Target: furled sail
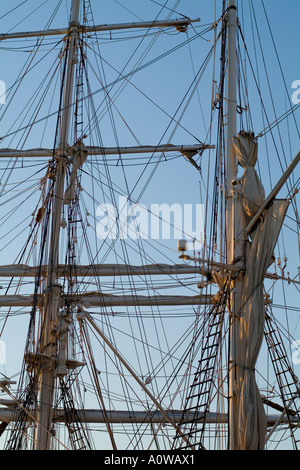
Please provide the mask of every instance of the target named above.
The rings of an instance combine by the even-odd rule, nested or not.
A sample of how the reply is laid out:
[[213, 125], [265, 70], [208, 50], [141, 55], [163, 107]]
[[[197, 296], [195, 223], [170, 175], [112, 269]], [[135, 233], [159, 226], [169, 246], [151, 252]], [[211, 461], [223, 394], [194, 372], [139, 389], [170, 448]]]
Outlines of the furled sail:
[[72, 169], [70, 177], [70, 181], [68, 186], [65, 192], [64, 199], [64, 204], [69, 205], [74, 197], [75, 188], [75, 184], [78, 170], [82, 167], [87, 157], [88, 153], [86, 148], [83, 142], [79, 140], [72, 149]]
[[[246, 250], [246, 265], [241, 303], [240, 313], [237, 319], [238, 325], [237, 370], [236, 390], [240, 398], [237, 402], [235, 434], [235, 449], [254, 450], [264, 449], [266, 430], [266, 418], [262, 401], [255, 379], [255, 367], [263, 338], [265, 313], [263, 283], [266, 272], [272, 258], [273, 253], [286, 212], [288, 204], [287, 200], [274, 200], [250, 235], [251, 239]], [[257, 144], [252, 133], [241, 132], [234, 140], [233, 146], [240, 165], [245, 169], [242, 179], [242, 187], [243, 209], [248, 217], [253, 217], [259, 206], [265, 198], [264, 190], [254, 167], [257, 157]]]

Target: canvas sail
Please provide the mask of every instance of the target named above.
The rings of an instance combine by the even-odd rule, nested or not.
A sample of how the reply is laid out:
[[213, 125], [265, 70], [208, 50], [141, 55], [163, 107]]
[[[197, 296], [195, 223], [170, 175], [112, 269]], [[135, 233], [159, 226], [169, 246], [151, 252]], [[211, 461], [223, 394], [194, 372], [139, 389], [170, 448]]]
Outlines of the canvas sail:
[[[240, 313], [236, 319], [238, 323], [237, 332], [237, 347], [236, 356], [237, 360], [236, 393], [240, 398], [236, 403], [235, 424], [234, 429], [235, 435], [233, 440], [235, 449], [254, 450], [264, 449], [267, 422], [261, 397], [255, 379], [255, 368], [263, 338], [265, 313], [263, 281], [272, 258], [273, 253], [287, 209], [288, 201], [284, 200], [274, 200], [270, 207], [265, 212], [259, 222], [250, 235], [251, 239], [246, 250], [246, 265], [241, 302]], [[263, 187], [254, 168], [257, 157], [257, 144], [252, 133], [241, 132], [234, 140], [233, 146], [240, 165], [245, 169], [241, 182], [242, 188], [243, 209], [248, 218], [252, 218], [265, 197]]]

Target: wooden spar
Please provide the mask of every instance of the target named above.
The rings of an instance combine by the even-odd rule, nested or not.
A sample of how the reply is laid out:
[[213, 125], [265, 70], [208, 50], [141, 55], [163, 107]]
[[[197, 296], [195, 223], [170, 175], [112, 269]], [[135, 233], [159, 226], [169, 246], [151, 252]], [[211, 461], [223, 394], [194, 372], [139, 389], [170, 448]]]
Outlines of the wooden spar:
[[[78, 25], [78, 33], [84, 33], [106, 31], [141, 28], [155, 28], [174, 27], [180, 31], [184, 31], [191, 23], [201, 21], [198, 19], [181, 18], [181, 19], [168, 20], [144, 22], [138, 22], [118, 24], [109, 24], [90, 26]], [[50, 36], [65, 35], [69, 33], [69, 28], [58, 28], [54, 29], [37, 31], [18, 32], [5, 34], [0, 35], [0, 41], [14, 39], [35, 37], [44, 36]]]
[[106, 336], [103, 332], [94, 321], [92, 317], [85, 311], [81, 310], [78, 314], [77, 319], [82, 322], [87, 321], [99, 335], [108, 346], [114, 354], [119, 360], [138, 384], [155, 406], [160, 412], [166, 422], [172, 425], [177, 432], [179, 433], [183, 440], [189, 444], [189, 440], [177, 427], [176, 423], [168, 413], [169, 412], [165, 411], [160, 402], [155, 397], [145, 384], [135, 372], [123, 357]]
[[[198, 305], [205, 305], [214, 303], [215, 296], [211, 295], [180, 296], [164, 295], [149, 296], [133, 295], [124, 295], [120, 296], [95, 292], [86, 292], [75, 296], [64, 296], [64, 299], [76, 304], [78, 303], [85, 304], [91, 307], [138, 306], [169, 306], [192, 305], [196, 307]], [[0, 297], [0, 307], [28, 307], [34, 304], [34, 295], [5, 295]], [[38, 306], [47, 305], [47, 298], [42, 295], [36, 297]], [[57, 301], [58, 305], [62, 307], [64, 303]]]
[[[236, 109], [237, 105], [236, 96], [236, 35], [237, 17], [236, 4], [235, 0], [228, 0], [228, 76], [227, 80], [228, 88], [227, 119], [227, 144], [226, 167], [226, 218], [227, 240], [227, 263], [233, 264], [238, 255], [239, 248], [237, 245], [237, 224], [240, 214], [239, 207], [236, 207], [237, 198], [234, 198], [233, 187], [233, 182], [237, 176], [237, 163], [233, 148], [233, 138], [236, 134]], [[239, 398], [236, 392], [237, 361], [238, 335], [238, 325], [236, 319], [236, 315], [239, 310], [241, 292], [238, 291], [241, 286], [241, 277], [231, 281], [230, 316], [230, 333], [229, 356], [229, 450], [235, 449], [235, 429], [237, 418], [237, 405]]]
[[[203, 144], [191, 145], [183, 145], [181, 146], [169, 144], [162, 144], [164, 145], [152, 146], [150, 145], [146, 146], [118, 147], [107, 147], [87, 146], [86, 149], [88, 155], [99, 156], [109, 155], [130, 154], [156, 153], [177, 152], [184, 154], [201, 152], [206, 149], [214, 148], [216, 147]], [[40, 148], [24, 150], [11, 149], [0, 149], [0, 158], [51, 158], [53, 155], [53, 149]], [[54, 154], [58, 153], [57, 149]]]
[[298, 164], [300, 160], [300, 150], [285, 171], [275, 186], [256, 213], [245, 229], [245, 234], [248, 235], [251, 231], [256, 223], [259, 219], [263, 212], [273, 200], [276, 196], [285, 183], [287, 179], [291, 174], [294, 170]]

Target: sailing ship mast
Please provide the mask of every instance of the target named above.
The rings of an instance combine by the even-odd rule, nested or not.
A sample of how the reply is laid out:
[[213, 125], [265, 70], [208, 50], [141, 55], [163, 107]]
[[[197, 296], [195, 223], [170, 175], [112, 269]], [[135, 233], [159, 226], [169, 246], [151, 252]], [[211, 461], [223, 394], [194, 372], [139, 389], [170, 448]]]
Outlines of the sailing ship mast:
[[[233, 138], [236, 134], [236, 108], [237, 104], [236, 97], [236, 27], [237, 21], [235, 0], [229, 0], [228, 13], [228, 96], [227, 112], [228, 114], [227, 133], [227, 169], [226, 192], [226, 215], [227, 239], [227, 264], [233, 264], [240, 246], [235, 245], [236, 238], [240, 232], [237, 229], [236, 223], [240, 212], [240, 203], [236, 208], [234, 203], [240, 200], [233, 197], [233, 189], [232, 182], [236, 179], [237, 173], [237, 167], [236, 158], [233, 149]], [[239, 308], [238, 303], [240, 298], [239, 282], [237, 278], [232, 284], [231, 307], [230, 355], [229, 356], [229, 431], [230, 441], [229, 448], [232, 450], [236, 446], [234, 441], [237, 404], [238, 397], [235, 392], [236, 372], [236, 352], [237, 344], [235, 315], [236, 317]]]
[[227, 26], [228, 34], [228, 73], [227, 80], [228, 86], [227, 109], [227, 135], [226, 186], [226, 216], [227, 238], [227, 264], [231, 264], [242, 268], [239, 272], [237, 276], [233, 273], [231, 284], [231, 291], [229, 312], [230, 318], [230, 337], [229, 370], [229, 450], [243, 450], [238, 448], [236, 441], [236, 435], [238, 423], [238, 403], [241, 398], [237, 385], [238, 369], [237, 351], [242, 346], [239, 344], [238, 319], [241, 309], [243, 286], [243, 279], [246, 259], [245, 254], [244, 229], [245, 225], [245, 217], [243, 213], [241, 198], [237, 189], [237, 176], [238, 172], [236, 156], [233, 147], [233, 140], [237, 133], [236, 121], [237, 111], [237, 94], [236, 90], [237, 70], [236, 38], [237, 18], [237, 12], [235, 0], [229, 0], [228, 5], [228, 22]]
[[[79, 16], [81, 0], [72, 0], [71, 18], [68, 30], [39, 31], [28, 33], [15, 33], [4, 35], [1, 39], [25, 37], [36, 37], [43, 35], [67, 34], [66, 61], [65, 75], [63, 81], [59, 140], [55, 157], [55, 174], [53, 190], [54, 203], [51, 218], [50, 246], [48, 264], [46, 271], [47, 279], [42, 310], [41, 330], [39, 341], [39, 348], [34, 356], [35, 367], [39, 375], [37, 382], [41, 384], [38, 393], [39, 406], [38, 411], [35, 444], [37, 450], [51, 449], [51, 442], [53, 422], [53, 405], [55, 385], [55, 380], [60, 380], [63, 388], [63, 378], [68, 374], [68, 369], [64, 350], [66, 346], [68, 325], [71, 321], [69, 313], [62, 303], [62, 288], [59, 282], [60, 275], [59, 254], [59, 247], [62, 206], [71, 202], [71, 197], [66, 199], [65, 187], [66, 169], [72, 145], [70, 141], [70, 129], [76, 54], [78, 45], [78, 36], [83, 30], [79, 22]], [[175, 151], [177, 146], [167, 145], [126, 148], [122, 149], [86, 148], [82, 143], [76, 157], [83, 162], [88, 154], [118, 154], [121, 150], [125, 153]], [[180, 20], [137, 23], [121, 25], [108, 25], [88, 28], [84, 26], [84, 32], [140, 27], [145, 28], [171, 26], [183, 31], [192, 20]], [[154, 403], [166, 421], [175, 426], [174, 421], [168, 415], [126, 362], [120, 357], [126, 367]], [[30, 157], [51, 156], [51, 150], [40, 149], [19, 152], [11, 151], [14, 157]], [[182, 146], [176, 150], [185, 155], [200, 150], [204, 150], [207, 146]], [[172, 300], [159, 298], [157, 302], [161, 302], [165, 305], [180, 304], [180, 298]], [[119, 267], [108, 266], [109, 275], [122, 272]], [[82, 312], [78, 317], [78, 321], [88, 320], [93, 323], [93, 319]], [[97, 330], [117, 356], [118, 352], [111, 344], [102, 332]], [[130, 300], [124, 298], [124, 300], [118, 300], [119, 304], [130, 305]], [[140, 303], [146, 305], [152, 301], [145, 299], [141, 299]], [[152, 271], [162, 273], [158, 267], [152, 266]], [[123, 274], [130, 273], [130, 266], [126, 266]], [[2, 153], [2, 158], [10, 155], [10, 150]], [[133, 267], [132, 273], [137, 274], [138, 268]], [[182, 301], [185, 305], [188, 300], [183, 298]], [[6, 299], [13, 306], [14, 301]], [[30, 353], [27, 353], [27, 360], [30, 360]], [[172, 267], [171, 272], [176, 272], [176, 268]], [[54, 335], [58, 338], [58, 342], [54, 341]], [[140, 301], [135, 297], [134, 304]], [[103, 272], [103, 265], [99, 273]], [[96, 299], [96, 305], [100, 301]], [[90, 296], [89, 301], [93, 303]]]

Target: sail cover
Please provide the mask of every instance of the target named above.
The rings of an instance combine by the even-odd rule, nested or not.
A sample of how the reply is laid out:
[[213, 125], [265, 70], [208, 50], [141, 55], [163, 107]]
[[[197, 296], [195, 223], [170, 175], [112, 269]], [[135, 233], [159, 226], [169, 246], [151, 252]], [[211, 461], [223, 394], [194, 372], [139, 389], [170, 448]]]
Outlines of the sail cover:
[[[237, 318], [238, 325], [237, 330], [237, 373], [236, 392], [240, 398], [236, 402], [234, 430], [234, 448], [242, 450], [259, 450], [264, 448], [266, 432], [266, 418], [262, 401], [255, 379], [255, 367], [263, 338], [265, 313], [263, 283], [267, 269], [271, 262], [273, 253], [286, 212], [288, 204], [287, 200], [274, 200], [271, 205], [264, 213], [257, 225], [250, 234], [251, 240], [248, 245], [246, 255], [246, 265], [241, 302], [240, 313]], [[243, 208], [249, 219], [253, 217], [260, 204], [265, 199], [263, 187], [254, 168], [257, 154], [257, 144], [252, 133], [246, 133], [242, 131], [233, 141], [234, 149], [239, 162], [245, 170], [242, 179], [242, 190]]]

